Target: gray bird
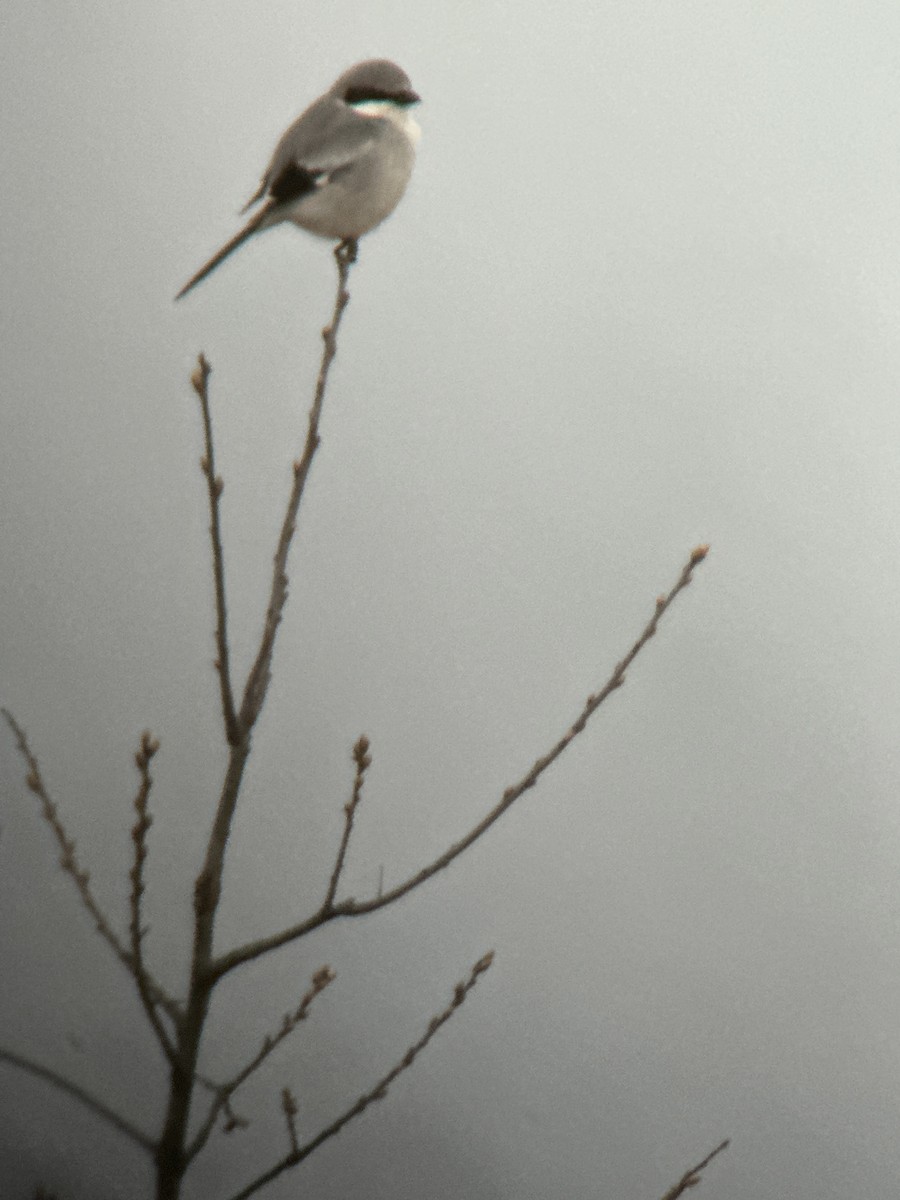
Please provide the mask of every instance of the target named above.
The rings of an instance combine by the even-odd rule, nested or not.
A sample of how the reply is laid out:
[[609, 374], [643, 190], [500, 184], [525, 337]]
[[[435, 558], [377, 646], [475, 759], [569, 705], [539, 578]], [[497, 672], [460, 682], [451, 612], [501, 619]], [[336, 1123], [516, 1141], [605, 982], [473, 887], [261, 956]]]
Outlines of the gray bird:
[[372, 59], [351, 67], [284, 132], [257, 191], [242, 211], [262, 202], [262, 208], [183, 287], [175, 299], [180, 299], [253, 234], [288, 220], [316, 235], [352, 243], [387, 218], [399, 202], [411, 176], [420, 130], [409, 110], [420, 100], [405, 72], [390, 60]]

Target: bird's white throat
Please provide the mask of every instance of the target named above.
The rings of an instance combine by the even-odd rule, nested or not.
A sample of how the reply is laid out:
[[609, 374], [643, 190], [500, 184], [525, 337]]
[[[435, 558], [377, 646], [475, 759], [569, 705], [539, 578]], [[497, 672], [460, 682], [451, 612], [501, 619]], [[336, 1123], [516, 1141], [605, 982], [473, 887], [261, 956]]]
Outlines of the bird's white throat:
[[402, 106], [388, 100], [364, 100], [350, 105], [353, 110], [363, 116], [371, 118], [380, 117], [387, 119], [414, 143], [418, 142], [421, 136], [421, 128], [413, 117], [408, 107]]

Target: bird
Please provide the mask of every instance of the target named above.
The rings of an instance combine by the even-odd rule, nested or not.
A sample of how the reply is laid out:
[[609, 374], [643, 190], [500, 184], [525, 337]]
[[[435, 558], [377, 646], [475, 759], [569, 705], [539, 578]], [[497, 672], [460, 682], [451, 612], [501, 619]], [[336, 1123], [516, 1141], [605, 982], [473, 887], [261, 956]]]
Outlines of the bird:
[[412, 172], [420, 129], [409, 110], [421, 101], [405, 71], [388, 59], [369, 59], [350, 67], [288, 127], [279, 141], [258, 188], [241, 212], [262, 204], [242, 229], [213, 255], [175, 295], [180, 300], [253, 235], [287, 220], [322, 238], [336, 239], [355, 251], [355, 241], [385, 220], [394, 210], [405, 191]]

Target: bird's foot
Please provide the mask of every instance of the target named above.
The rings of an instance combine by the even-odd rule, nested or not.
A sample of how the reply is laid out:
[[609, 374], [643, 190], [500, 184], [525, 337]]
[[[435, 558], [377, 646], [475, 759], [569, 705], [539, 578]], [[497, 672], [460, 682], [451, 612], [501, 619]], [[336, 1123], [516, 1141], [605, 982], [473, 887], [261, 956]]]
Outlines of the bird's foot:
[[350, 265], [356, 262], [358, 253], [358, 241], [354, 238], [346, 238], [341, 241], [334, 250], [335, 257], [339, 265], [345, 266]]

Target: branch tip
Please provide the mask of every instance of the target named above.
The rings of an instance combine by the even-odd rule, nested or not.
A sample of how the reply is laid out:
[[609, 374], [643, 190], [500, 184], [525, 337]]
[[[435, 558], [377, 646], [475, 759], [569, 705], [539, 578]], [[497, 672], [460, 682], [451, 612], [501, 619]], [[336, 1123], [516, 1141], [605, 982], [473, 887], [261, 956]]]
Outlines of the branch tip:
[[201, 352], [198, 356], [197, 365], [191, 375], [190, 380], [191, 384], [198, 396], [204, 399], [207, 389], [207, 382], [212, 369], [204, 354]]
[[493, 957], [492, 952], [483, 956], [471, 969], [468, 978], [454, 987], [452, 999], [448, 1006], [430, 1020], [424, 1034], [405, 1051], [390, 1070], [340, 1116], [301, 1147], [295, 1140], [296, 1135], [293, 1125], [297, 1103], [287, 1087], [282, 1092], [282, 1105], [291, 1141], [291, 1152], [232, 1196], [229, 1200], [245, 1200], [281, 1174], [299, 1164], [325, 1142], [336, 1136], [346, 1125], [359, 1116], [371, 1105], [385, 1098], [393, 1082], [411, 1066], [442, 1026], [451, 1019], [468, 994], [476, 985], [479, 976], [487, 970]]
[[276, 1033], [264, 1035], [259, 1050], [245, 1066], [226, 1082], [218, 1084], [202, 1077], [200, 1081], [213, 1092], [214, 1096], [209, 1109], [186, 1153], [188, 1161], [193, 1160], [206, 1143], [214, 1128], [220, 1113], [224, 1113], [226, 1133], [237, 1127], [245, 1127], [247, 1122], [235, 1116], [231, 1107], [231, 1099], [238, 1089], [255, 1072], [282, 1041], [296, 1029], [300, 1022], [305, 1020], [315, 999], [337, 977], [330, 965], [323, 965], [313, 974], [310, 987], [302, 997], [296, 1009], [284, 1015]]
[[486, 953], [473, 967], [473, 977], [476, 977], [486, 972], [493, 964], [496, 953], [492, 950]]
[[698, 1164], [688, 1170], [676, 1184], [664, 1194], [662, 1200], [677, 1200], [686, 1191], [700, 1185], [702, 1171], [722, 1152], [730, 1145], [730, 1138], [726, 1138]]
[[360, 916], [388, 906], [417, 888], [444, 869], [486, 833], [524, 793], [534, 787], [548, 769], [587, 726], [594, 714], [608, 698], [624, 684], [627, 672], [648, 642], [654, 637], [660, 620], [691, 580], [693, 570], [704, 557], [707, 547], [694, 548], [671, 591], [655, 601], [652, 614], [630, 650], [616, 665], [602, 688], [590, 695], [578, 715], [553, 746], [537, 760], [516, 783], [504, 789], [500, 798], [478, 823], [425, 867], [388, 891], [362, 901], [334, 903], [363, 777], [359, 766], [351, 798], [344, 807], [345, 829], [325, 899], [319, 910], [306, 919], [275, 934], [245, 944], [220, 957], [214, 965], [217, 979], [244, 963], [260, 957], [309, 933], [339, 916]]
[[329, 965], [324, 965], [312, 976], [312, 982], [316, 993], [320, 992], [337, 978], [336, 973]]
[[148, 731], [144, 731], [142, 735], [139, 748], [135, 755], [135, 761], [139, 770], [144, 771], [149, 765], [151, 761], [160, 748], [160, 742]]
[[299, 1143], [296, 1128], [296, 1117], [298, 1109], [296, 1100], [288, 1087], [283, 1087], [281, 1095], [281, 1105], [285, 1118], [292, 1155], [297, 1155], [299, 1151]]
[[148, 808], [153, 779], [150, 770], [151, 761], [159, 749], [159, 741], [146, 729], [141, 736], [138, 750], [133, 757], [140, 779], [133, 803], [137, 818], [131, 832], [134, 849], [132, 865], [128, 874], [131, 884], [129, 899], [130, 969], [147, 1019], [163, 1051], [172, 1064], [175, 1060], [175, 1047], [162, 1023], [157, 1009], [160, 1004], [160, 999], [146, 966], [143, 955], [143, 943], [149, 928], [142, 920], [141, 903], [145, 892], [144, 867], [148, 854], [146, 837], [154, 819]]

